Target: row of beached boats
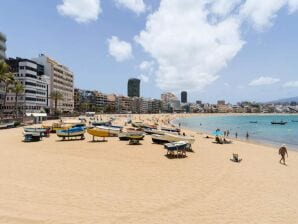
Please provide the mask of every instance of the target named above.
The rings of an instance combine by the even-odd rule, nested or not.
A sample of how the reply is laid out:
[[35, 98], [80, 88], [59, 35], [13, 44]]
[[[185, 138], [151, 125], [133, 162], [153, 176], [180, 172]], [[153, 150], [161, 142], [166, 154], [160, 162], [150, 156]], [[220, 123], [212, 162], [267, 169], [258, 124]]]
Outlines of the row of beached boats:
[[117, 126], [112, 125], [111, 121], [95, 122], [91, 123], [92, 126], [87, 127], [85, 123], [79, 122], [69, 121], [64, 122], [54, 123], [50, 126], [44, 125], [41, 127], [28, 127], [24, 128], [24, 136], [28, 141], [33, 140], [38, 140], [49, 135], [50, 132], [56, 132], [57, 136], [63, 139], [70, 138], [78, 138], [83, 139], [86, 132], [95, 138], [96, 137], [106, 138], [107, 137], [118, 137], [121, 141], [136, 140], [143, 140], [146, 134], [151, 136], [154, 143], [162, 144], [167, 143], [183, 141], [189, 144], [193, 144], [195, 140], [190, 136], [180, 135], [180, 129], [169, 127], [163, 127], [159, 129], [155, 126], [138, 123], [138, 125], [133, 125], [132, 124], [133, 128], [127, 128], [125, 132], [123, 131], [123, 127]]

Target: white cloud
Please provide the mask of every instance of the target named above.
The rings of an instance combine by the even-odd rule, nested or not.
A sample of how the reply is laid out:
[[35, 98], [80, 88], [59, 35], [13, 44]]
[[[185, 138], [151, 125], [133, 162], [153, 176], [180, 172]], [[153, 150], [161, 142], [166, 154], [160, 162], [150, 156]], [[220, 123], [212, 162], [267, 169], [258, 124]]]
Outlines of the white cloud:
[[154, 63], [153, 61], [144, 61], [139, 65], [139, 69], [142, 71], [147, 71], [153, 69]]
[[209, 24], [206, 12], [202, 1], [192, 0], [180, 1], [182, 0], [162, 0], [158, 10], [148, 17], [146, 25], [146, 30], [142, 31], [135, 39], [158, 63], [158, 68], [156, 73], [157, 79], [157, 84], [161, 89], [168, 90], [179, 90], [183, 89], [200, 90], [207, 86], [218, 78], [217, 73], [227, 65], [228, 61], [234, 57], [242, 47], [244, 43], [241, 38], [239, 29], [240, 25], [235, 18], [230, 17], [215, 25]]
[[288, 0], [288, 4], [289, 12], [292, 13], [293, 13], [298, 10], [298, 0]]
[[115, 36], [112, 36], [111, 38], [106, 41], [108, 41], [109, 49], [109, 54], [114, 57], [116, 61], [121, 62], [129, 59], [133, 57], [132, 54], [132, 48], [130, 43], [123, 41], [119, 40], [119, 38]]
[[214, 4], [211, 5], [211, 11], [216, 14], [218, 15], [225, 16], [233, 11], [236, 7], [237, 6], [241, 3], [241, 0], [219, 0], [213, 1], [215, 0], [211, 0], [209, 1]]
[[256, 0], [246, 0], [244, 4], [242, 6], [240, 11], [240, 15], [244, 21], [245, 20], [247, 19], [252, 22], [252, 24], [256, 30], [262, 30], [267, 28], [273, 25], [273, 20], [277, 17], [277, 13], [284, 7], [288, 7], [290, 13], [293, 13], [298, 10], [298, 0], [262, 0], [264, 1]]
[[288, 7], [291, 14], [298, 9], [298, 0], [200, 0], [161, 0], [159, 8], [147, 17], [146, 28], [139, 33], [135, 38], [136, 42], [140, 44], [143, 48], [157, 63], [155, 72], [157, 84], [161, 89], [179, 91], [182, 89], [195, 90], [201, 90], [218, 78], [218, 74], [239, 52], [245, 43], [241, 30], [244, 23], [248, 22], [257, 30], [262, 30], [269, 27], [273, 24], [273, 20], [281, 8]]
[[274, 78], [266, 76], [262, 76], [254, 80], [252, 80], [249, 84], [249, 86], [255, 86], [270, 85], [274, 84], [280, 81], [280, 79], [276, 78]]
[[288, 82], [283, 85], [283, 87], [298, 88], [298, 81], [292, 81]]
[[81, 23], [86, 23], [97, 20], [100, 13], [102, 12], [100, 4], [100, 0], [63, 0], [63, 4], [57, 5], [57, 9], [59, 13], [63, 16], [67, 16], [74, 19], [76, 22]]
[[146, 11], [146, 6], [143, 0], [114, 0], [118, 5], [126, 8], [129, 9], [138, 14], [142, 13]]
[[272, 21], [276, 16], [277, 12], [284, 6], [287, 4], [287, 0], [262, 0], [264, 1], [256, 0], [246, 0], [246, 1], [242, 6], [241, 10], [240, 11], [240, 16], [243, 16], [243, 19], [247, 19], [252, 22], [254, 28], [258, 30], [262, 30], [271, 26], [272, 25]]
[[149, 76], [142, 74], [140, 74], [138, 78], [142, 80], [142, 82], [147, 83], [149, 82]]

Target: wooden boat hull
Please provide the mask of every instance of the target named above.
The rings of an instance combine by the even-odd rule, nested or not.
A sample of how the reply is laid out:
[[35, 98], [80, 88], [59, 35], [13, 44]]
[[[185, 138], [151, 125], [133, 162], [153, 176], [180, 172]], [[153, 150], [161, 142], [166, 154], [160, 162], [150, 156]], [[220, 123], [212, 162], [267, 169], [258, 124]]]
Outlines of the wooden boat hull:
[[95, 128], [95, 130], [96, 130], [104, 132], [107, 132], [109, 135], [109, 137], [117, 137], [120, 132], [121, 134], [121, 130], [120, 128], [116, 128], [104, 126], [97, 126], [93, 128]]
[[133, 133], [129, 133], [130, 132], [126, 133], [120, 133], [118, 136], [121, 141], [127, 141], [132, 139], [137, 140], [143, 140], [144, 138], [144, 134]]
[[93, 136], [98, 137], [111, 137], [109, 132], [106, 130], [98, 129], [95, 127], [91, 128], [89, 128], [87, 129], [87, 133]]
[[195, 140], [193, 137], [178, 135], [166, 133], [163, 135], [152, 135], [152, 141], [155, 143], [161, 144], [166, 143], [175, 142], [184, 141], [190, 144], [192, 144], [196, 141]]
[[0, 129], [12, 128], [15, 127], [15, 122], [10, 122], [8, 123], [0, 124]]
[[173, 151], [174, 150], [181, 150], [186, 148], [189, 143], [182, 141], [178, 142], [166, 143], [164, 146], [165, 149]]
[[271, 122], [272, 125], [283, 125], [287, 124], [287, 122]]
[[56, 132], [57, 136], [60, 137], [64, 137], [62, 138], [69, 137], [73, 137], [84, 136], [85, 130], [85, 129], [80, 127], [78, 128], [72, 128], [65, 130], [60, 130]]

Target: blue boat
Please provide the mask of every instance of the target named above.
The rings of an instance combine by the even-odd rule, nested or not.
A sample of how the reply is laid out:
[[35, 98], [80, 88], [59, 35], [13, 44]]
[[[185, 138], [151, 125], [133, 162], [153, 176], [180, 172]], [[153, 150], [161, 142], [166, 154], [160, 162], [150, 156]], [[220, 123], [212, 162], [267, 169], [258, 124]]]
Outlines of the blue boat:
[[86, 131], [84, 127], [73, 127], [68, 129], [62, 130], [60, 130], [56, 131], [56, 133], [58, 137], [62, 137], [63, 139], [68, 138], [77, 137], [81, 137], [81, 139], [84, 139], [84, 135], [85, 131]]

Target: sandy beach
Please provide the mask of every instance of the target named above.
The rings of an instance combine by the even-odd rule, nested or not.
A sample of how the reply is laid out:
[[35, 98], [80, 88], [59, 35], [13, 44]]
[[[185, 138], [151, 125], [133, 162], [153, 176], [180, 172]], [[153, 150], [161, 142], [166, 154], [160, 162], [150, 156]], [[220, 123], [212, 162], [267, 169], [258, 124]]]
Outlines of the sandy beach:
[[[131, 145], [116, 138], [108, 138], [108, 142], [91, 142], [91, 136], [86, 133], [86, 139], [82, 141], [62, 141], [54, 134], [37, 143], [23, 143], [22, 128], [15, 129], [0, 130], [0, 190], [1, 194], [0, 203], [0, 222], [9, 224], [38, 223], [50, 224], [57, 223], [102, 223], [213, 223], [297, 223], [298, 217], [298, 153], [290, 151], [286, 166], [279, 164], [278, 149], [234, 140], [233, 144], [223, 145], [214, 144], [212, 139], [205, 139], [204, 135], [185, 130], [186, 134], [195, 136], [194, 153], [187, 153], [187, 158], [179, 159], [169, 159], [165, 156], [166, 152], [162, 145], [152, 144], [151, 137], [147, 135], [141, 145], [137, 146]], [[244, 160], [240, 163], [234, 163], [230, 161], [232, 153], [238, 153]], [[137, 115], [135, 119], [150, 120], [152, 115]], [[124, 125], [124, 117], [117, 119], [116, 124]], [[162, 115], [153, 115], [161, 120]]]

